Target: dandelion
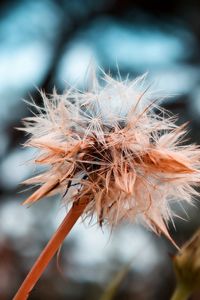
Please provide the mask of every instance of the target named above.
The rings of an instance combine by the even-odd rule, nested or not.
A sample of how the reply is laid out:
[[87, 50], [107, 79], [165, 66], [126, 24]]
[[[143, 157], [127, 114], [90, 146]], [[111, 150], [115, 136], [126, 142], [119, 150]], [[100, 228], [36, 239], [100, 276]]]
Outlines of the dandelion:
[[167, 222], [173, 218], [174, 214], [170, 207], [171, 200], [192, 202], [192, 197], [198, 194], [194, 187], [199, 183], [200, 151], [196, 145], [185, 145], [186, 124], [179, 126], [175, 125], [176, 118], [160, 107], [158, 102], [159, 98], [154, 96], [145, 83], [145, 75], [133, 81], [118, 81], [105, 74], [103, 78], [104, 84], [100, 86], [95, 77], [91, 91], [83, 92], [72, 90], [63, 95], [58, 95], [55, 90], [53, 95], [49, 97], [42, 93], [44, 108], [35, 106], [38, 111], [37, 115], [25, 119], [25, 131], [31, 135], [25, 146], [37, 148], [38, 154], [34, 162], [38, 165], [45, 165], [49, 168], [42, 173], [24, 182], [26, 183], [41, 186], [23, 203], [31, 204], [44, 197], [59, 193], [63, 195], [65, 203], [72, 206], [70, 211], [39, 259], [21, 288], [20, 296], [16, 295], [14, 299], [26, 299], [29, 292], [37, 281], [46, 266], [80, 215], [91, 217], [96, 216], [100, 226], [107, 223], [113, 227], [124, 220], [139, 221], [158, 234], [162, 233], [172, 241], [167, 229]]

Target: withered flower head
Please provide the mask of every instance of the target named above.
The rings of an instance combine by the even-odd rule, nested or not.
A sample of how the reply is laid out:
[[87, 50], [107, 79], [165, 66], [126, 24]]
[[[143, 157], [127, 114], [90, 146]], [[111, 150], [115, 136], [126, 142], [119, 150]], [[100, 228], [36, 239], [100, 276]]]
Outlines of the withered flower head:
[[135, 220], [139, 219], [157, 233], [163, 232], [169, 238], [165, 223], [174, 216], [169, 206], [171, 200], [192, 202], [192, 197], [197, 193], [193, 187], [199, 182], [200, 154], [199, 148], [194, 145], [184, 145], [185, 125], [179, 126], [175, 125], [175, 118], [158, 105], [148, 88], [145, 87], [145, 80], [143, 76], [133, 81], [118, 81], [104, 74], [104, 83], [101, 87], [95, 78], [92, 91], [82, 92], [73, 89], [62, 95], [58, 95], [55, 91], [49, 98], [43, 93], [44, 108], [37, 107], [38, 115], [25, 119], [26, 131], [30, 134], [30, 138], [25, 145], [39, 149], [38, 157], [34, 160], [36, 164], [48, 166], [48, 170], [26, 181], [26, 184], [42, 185], [25, 201], [26, 205], [35, 202], [43, 197], [58, 193], [62, 193], [66, 201], [75, 203], [85, 199], [88, 203], [84, 213], [91, 216], [96, 213], [99, 223], [108, 222], [113, 226], [123, 219]]
[[199, 290], [200, 290], [200, 228], [192, 237], [189, 241], [185, 243], [178, 253], [173, 259], [174, 266], [176, 274], [177, 280], [177, 286], [185, 290], [189, 296], [192, 292]]

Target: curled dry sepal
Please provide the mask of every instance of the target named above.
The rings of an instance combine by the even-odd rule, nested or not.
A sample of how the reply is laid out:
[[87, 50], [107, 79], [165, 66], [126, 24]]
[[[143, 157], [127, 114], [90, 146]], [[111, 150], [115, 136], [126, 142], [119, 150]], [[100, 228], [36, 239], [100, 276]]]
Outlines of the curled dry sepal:
[[62, 194], [67, 202], [77, 203], [82, 200], [87, 201], [87, 205], [84, 212], [86, 217], [96, 214], [100, 225], [107, 222], [113, 226], [124, 219], [133, 221], [138, 219], [157, 233], [162, 232], [170, 239], [166, 226], [167, 221], [173, 217], [169, 204], [171, 200], [191, 202], [193, 196], [198, 194], [194, 187], [199, 183], [200, 175], [200, 149], [195, 145], [184, 145], [184, 139], [186, 132], [185, 125], [179, 126], [175, 124], [175, 118], [158, 105], [158, 100], [146, 86], [144, 76], [132, 81], [117, 81], [104, 73], [103, 80], [103, 85], [99, 85], [95, 77], [91, 91], [81, 92], [73, 89], [60, 96], [55, 92], [49, 97], [42, 93], [44, 107], [37, 107], [37, 115], [25, 119], [25, 130], [31, 135], [25, 146], [38, 148], [38, 155], [34, 163], [48, 166], [48, 170], [26, 181], [26, 184], [41, 185], [25, 202], [25, 204], [33, 203], [46, 196], [58, 193]]

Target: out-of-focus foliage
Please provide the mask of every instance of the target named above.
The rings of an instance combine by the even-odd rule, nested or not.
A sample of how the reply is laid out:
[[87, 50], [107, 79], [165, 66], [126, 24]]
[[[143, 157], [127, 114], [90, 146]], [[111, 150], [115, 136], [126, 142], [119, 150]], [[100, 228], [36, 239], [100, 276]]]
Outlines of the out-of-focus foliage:
[[[91, 61], [113, 75], [118, 77], [118, 66], [123, 79], [128, 73], [131, 78], [149, 71], [149, 78], [157, 89], [170, 96], [162, 105], [179, 115], [181, 123], [190, 120], [190, 140], [196, 143], [200, 142], [200, 33], [200, 3], [196, 0], [169, 1], [147, 0], [110, 0], [106, 1], [78, 0], [41, 0], [0, 1], [0, 174], [0, 299], [10, 299], [20, 284], [35, 259], [65, 214], [65, 208], [60, 199], [51, 198], [27, 209], [19, 205], [29, 193], [19, 186], [20, 182], [36, 171], [30, 162], [36, 153], [21, 147], [26, 137], [14, 128], [21, 126], [20, 119], [31, 114], [31, 108], [21, 100], [33, 98], [37, 104], [42, 104], [37, 87], [50, 93], [55, 85], [60, 93], [71, 85], [88, 89], [91, 85], [85, 74]], [[168, 253], [173, 253], [174, 249], [164, 240], [156, 237], [142, 228], [125, 224], [116, 229], [111, 236], [109, 229], [98, 229], [79, 224], [74, 229], [62, 248], [60, 260], [61, 272], [57, 269], [56, 260], [52, 263], [35, 289], [30, 299], [59, 299], [90, 300], [98, 298], [120, 266], [128, 262], [131, 257], [135, 257], [130, 271], [124, 279], [114, 299], [148, 299], [169, 299], [175, 283], [170, 259]], [[184, 213], [184, 208], [176, 207], [177, 211], [188, 222], [175, 218], [176, 231], [171, 223], [171, 233], [178, 244], [182, 244], [199, 225], [199, 210], [197, 206], [187, 209], [188, 214]]]
[[131, 267], [132, 259], [130, 262], [123, 266], [121, 268], [113, 277], [110, 281], [105, 289], [105, 290], [99, 300], [110, 300], [114, 299], [115, 296], [120, 286], [127, 275]]

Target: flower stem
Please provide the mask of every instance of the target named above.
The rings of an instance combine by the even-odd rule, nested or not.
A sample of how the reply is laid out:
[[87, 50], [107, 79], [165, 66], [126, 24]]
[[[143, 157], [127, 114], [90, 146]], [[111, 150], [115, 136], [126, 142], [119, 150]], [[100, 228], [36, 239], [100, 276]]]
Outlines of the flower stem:
[[23, 300], [28, 299], [29, 294], [39, 279], [51, 260], [59, 248], [63, 241], [85, 209], [88, 203], [87, 200], [83, 202], [79, 202], [74, 204], [68, 213], [65, 217], [61, 224], [52, 237], [38, 258], [30, 271], [22, 284], [13, 299], [14, 300]]
[[175, 290], [173, 295], [172, 296], [171, 300], [188, 300], [189, 297], [191, 293], [191, 290], [183, 284], [178, 284]]

